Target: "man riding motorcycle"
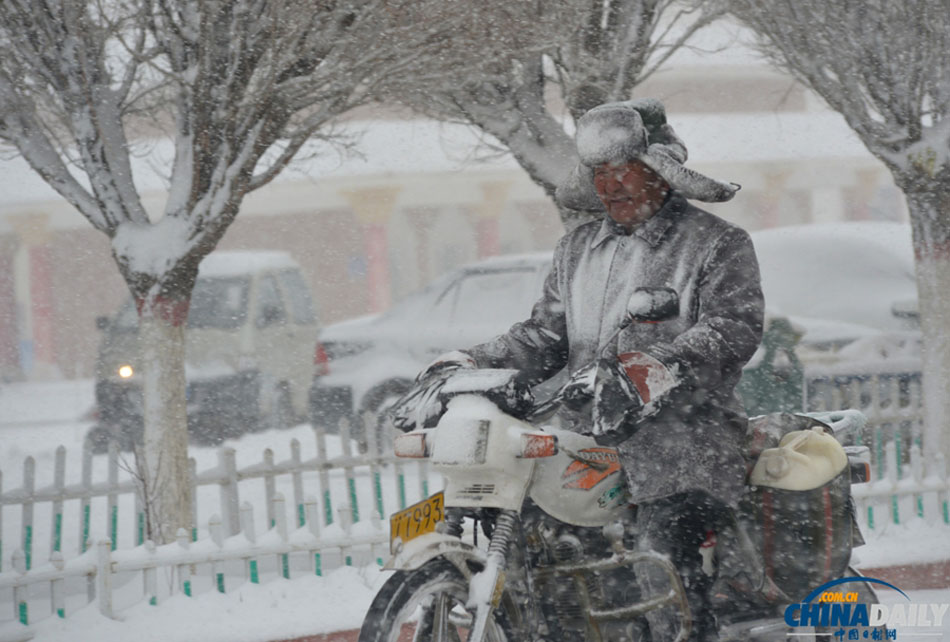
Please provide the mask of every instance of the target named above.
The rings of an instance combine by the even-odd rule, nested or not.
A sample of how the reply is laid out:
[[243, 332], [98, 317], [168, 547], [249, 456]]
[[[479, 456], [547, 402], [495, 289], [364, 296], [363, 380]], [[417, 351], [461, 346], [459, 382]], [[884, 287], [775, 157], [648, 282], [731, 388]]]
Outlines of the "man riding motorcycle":
[[[580, 163], [557, 191], [558, 202], [571, 209], [604, 211], [604, 218], [580, 225], [559, 240], [541, 299], [535, 304], [530, 318], [489, 342], [442, 356], [421, 375], [446, 367], [517, 368], [532, 382], [544, 381], [566, 366], [573, 374], [581, 399], [594, 395], [593, 417], [578, 423], [577, 429], [619, 449], [633, 504], [637, 504], [638, 547], [667, 555], [679, 572], [686, 590], [693, 623], [691, 640], [718, 640], [708, 593], [713, 578], [704, 572], [700, 547], [726, 510], [737, 505], [746, 473], [740, 449], [746, 430], [746, 415], [733, 389], [761, 339], [764, 307], [757, 261], [747, 232], [689, 203], [687, 198], [716, 203], [730, 200], [739, 186], [719, 182], [683, 167], [687, 150], [667, 122], [663, 104], [650, 98], [601, 105], [587, 112], [577, 123], [576, 142]], [[636, 288], [672, 289], [678, 297], [679, 312], [663, 320], [631, 323], [617, 333]], [[648, 615], [654, 642], [673, 639], [675, 620], [667, 608]], [[659, 581], [647, 568], [637, 578], [645, 592], [656, 594]], [[586, 390], [596, 380], [597, 390]]]

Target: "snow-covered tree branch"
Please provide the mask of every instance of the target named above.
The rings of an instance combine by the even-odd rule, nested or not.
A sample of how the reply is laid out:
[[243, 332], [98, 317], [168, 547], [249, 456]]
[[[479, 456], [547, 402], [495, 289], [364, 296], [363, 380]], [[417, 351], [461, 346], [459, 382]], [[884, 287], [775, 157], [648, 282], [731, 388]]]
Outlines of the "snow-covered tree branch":
[[[494, 17], [488, 34], [472, 34], [484, 44], [458, 40], [445, 60], [466, 59], [470, 62], [464, 82], [450, 85], [420, 82], [397, 89], [397, 96], [415, 108], [436, 118], [470, 124], [497, 140], [552, 198], [557, 185], [576, 163], [573, 139], [565, 132], [565, 118], [575, 118], [602, 102], [630, 99], [632, 91], [698, 30], [722, 14], [721, 3], [714, 0], [687, 2], [671, 0], [562, 0], [542, 3], [485, 3]], [[569, 227], [579, 222], [578, 213], [562, 209], [561, 220]], [[506, 55], [489, 59], [482, 57], [486, 42]]]
[[887, 166], [908, 201], [917, 265], [920, 319], [924, 338], [923, 363], [927, 440], [931, 456], [941, 451], [950, 458], [950, 332], [946, 326], [950, 313], [950, 185], [950, 57], [950, 13], [942, 0], [917, 0], [905, 2], [874, 0], [828, 2], [821, 0], [782, 0], [766, 3], [749, 0], [730, 0], [733, 14], [761, 36], [761, 51], [780, 67], [795, 75], [842, 115], [870, 151]]
[[[183, 336], [183, 326], [200, 261], [216, 246], [236, 216], [245, 195], [276, 177], [308, 140], [333, 136], [329, 126], [335, 117], [414, 74], [428, 77], [456, 73], [459, 67], [435, 64], [456, 31], [466, 29], [471, 16], [466, 3], [407, 0], [64, 0], [11, 0], [0, 3], [0, 140], [11, 146], [95, 227], [111, 239], [114, 259], [137, 303], [147, 368], [144, 374], [146, 479], [161, 491], [158, 535], [167, 538], [189, 523]], [[130, 155], [147, 137], [171, 139], [175, 154], [167, 173], [169, 192], [163, 213], [148, 215], [136, 187]], [[415, 18], [420, 11], [427, 18], [422, 28]]]

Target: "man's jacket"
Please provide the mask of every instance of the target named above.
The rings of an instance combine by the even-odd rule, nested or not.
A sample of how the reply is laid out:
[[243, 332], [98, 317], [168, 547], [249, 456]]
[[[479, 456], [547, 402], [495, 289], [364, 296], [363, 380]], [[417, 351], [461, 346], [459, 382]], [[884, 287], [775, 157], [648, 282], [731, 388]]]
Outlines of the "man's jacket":
[[[656, 415], [641, 422], [632, 436], [618, 446], [635, 503], [690, 490], [702, 490], [727, 503], [734, 504], [741, 493], [745, 471], [740, 449], [746, 430], [745, 412], [734, 391], [745, 363], [751, 358], [761, 339], [764, 307], [758, 265], [751, 240], [744, 230], [700, 209], [673, 192], [659, 212], [627, 234], [608, 218], [579, 226], [559, 240], [544, 291], [528, 320], [515, 324], [506, 334], [468, 350], [480, 367], [504, 367], [521, 369], [537, 382], [550, 377], [566, 366], [571, 373], [600, 357], [641, 350], [680, 372], [682, 382]], [[633, 323], [605, 346], [625, 317], [628, 300], [638, 286], [669, 287], [679, 293], [680, 316], [656, 323]]]

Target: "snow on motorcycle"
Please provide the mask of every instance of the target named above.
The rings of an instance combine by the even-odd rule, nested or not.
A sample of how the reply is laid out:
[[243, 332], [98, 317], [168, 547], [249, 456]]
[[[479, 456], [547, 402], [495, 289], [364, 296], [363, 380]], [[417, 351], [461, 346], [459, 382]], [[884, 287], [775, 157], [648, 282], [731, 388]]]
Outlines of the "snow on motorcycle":
[[[575, 377], [548, 401], [538, 404], [515, 370], [447, 370], [423, 381], [392, 407], [395, 424], [406, 431], [393, 439], [396, 456], [427, 459], [445, 481], [445, 489], [391, 517], [391, 558], [385, 567], [395, 570], [375, 597], [362, 625], [359, 642], [395, 642], [404, 640], [553, 641], [652, 640], [645, 614], [657, 608], [674, 608], [680, 622], [676, 642], [688, 639], [691, 625], [684, 587], [674, 566], [663, 556], [636, 551], [635, 507], [629, 501], [618, 452], [588, 436], [560, 427], [553, 413], [577, 392]], [[702, 546], [705, 572], [715, 574], [714, 601], [722, 640], [786, 640], [791, 633], [799, 639], [831, 639], [828, 626], [790, 629], [782, 612], [821, 583], [858, 573], [848, 567], [853, 546], [862, 542], [855, 519], [850, 484], [868, 480], [868, 449], [841, 445], [866, 422], [861, 412], [850, 410], [806, 415], [774, 414], [750, 419], [747, 490], [739, 507], [719, 532], [709, 534]], [[635, 576], [649, 565], [669, 579], [665, 591], [643, 596]], [[870, 584], [860, 582], [855, 589], [861, 602], [877, 602]], [[583, 376], [598, 376], [595, 368]]]

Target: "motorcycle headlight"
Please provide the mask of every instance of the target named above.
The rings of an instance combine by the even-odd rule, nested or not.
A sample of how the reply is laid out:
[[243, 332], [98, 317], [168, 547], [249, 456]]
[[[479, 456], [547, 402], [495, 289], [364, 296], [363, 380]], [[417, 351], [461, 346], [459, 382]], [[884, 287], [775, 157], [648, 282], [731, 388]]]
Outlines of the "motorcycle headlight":
[[118, 376], [122, 379], [129, 379], [134, 375], [134, 371], [131, 365], [127, 364], [123, 364], [118, 367], [117, 372]]
[[414, 431], [402, 434], [399, 434], [394, 437], [394, 453], [397, 457], [418, 458], [427, 458], [430, 454], [429, 445], [426, 438], [426, 432], [422, 431]]

